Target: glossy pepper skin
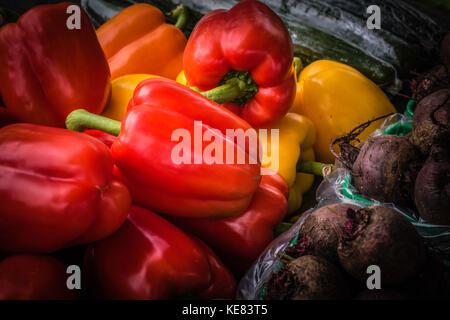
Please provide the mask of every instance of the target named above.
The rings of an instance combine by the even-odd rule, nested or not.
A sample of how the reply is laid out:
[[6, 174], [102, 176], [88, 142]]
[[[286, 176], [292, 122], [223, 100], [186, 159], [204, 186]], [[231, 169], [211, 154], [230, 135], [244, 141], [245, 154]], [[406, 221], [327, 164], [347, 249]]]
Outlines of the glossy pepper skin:
[[232, 271], [236, 274], [242, 275], [253, 263], [259, 255], [274, 238], [273, 228], [282, 221], [286, 214], [288, 190], [286, 183], [278, 174], [262, 176], [261, 182], [255, 194], [249, 207], [242, 213], [236, 217], [221, 219], [191, 219], [171, 216], [169, 219], [182, 229], [197, 236], [210, 246], [211, 248]]
[[215, 10], [207, 14], [198, 22], [189, 39], [184, 52], [183, 63], [184, 72], [189, 86], [198, 87], [201, 91], [209, 90], [217, 86], [227, 73], [233, 70], [238, 71], [248, 71], [257, 87], [257, 93], [241, 107], [241, 117], [255, 127], [262, 127], [272, 125], [282, 118], [292, 104], [295, 94], [295, 77], [292, 71], [293, 51], [292, 41], [286, 27], [280, 18], [267, 6], [260, 2], [252, 0], [245, 0], [237, 4], [229, 10]]
[[101, 26], [97, 31], [97, 36], [109, 63], [112, 79], [128, 74], [144, 73], [158, 75], [171, 79], [175, 79], [182, 67], [183, 51], [187, 41], [185, 36], [182, 31], [173, 25], [165, 23], [165, 18], [163, 13], [156, 7], [146, 4], [141, 3], [127, 7]]
[[[334, 163], [335, 159], [329, 149], [332, 141], [336, 138], [344, 135], [360, 124], [375, 118], [395, 111], [394, 107], [384, 93], [378, 86], [355, 69], [342, 63], [326, 60], [318, 60], [309, 65], [301, 71], [298, 79], [295, 100], [290, 111], [306, 116], [313, 122], [317, 132], [317, 138], [314, 148], [318, 162]], [[363, 142], [375, 130], [380, 126], [382, 119], [371, 124], [359, 137]]]
[[277, 124], [267, 129], [278, 129], [278, 147], [279, 159], [277, 163], [272, 163], [271, 158], [267, 156], [271, 149], [271, 130], [268, 130], [268, 135], [267, 139], [259, 139], [264, 151], [261, 163], [263, 167], [271, 168], [284, 178], [289, 188], [288, 209], [288, 214], [292, 214], [300, 208], [303, 199], [302, 195], [311, 187], [314, 181], [314, 175], [297, 172], [297, 164], [300, 159], [303, 160], [315, 161], [313, 146], [314, 146], [316, 134], [315, 128], [311, 120], [304, 116], [293, 113], [287, 113]]
[[166, 220], [152, 212], [132, 205], [127, 220], [119, 230], [111, 236], [93, 244], [88, 248], [85, 258], [85, 269], [87, 273], [88, 285], [93, 295], [100, 298], [115, 299], [168, 299], [186, 296], [198, 295], [206, 299], [221, 298], [233, 298], [236, 283], [233, 277], [211, 250], [197, 240], [192, 238]]
[[[303, 200], [303, 194], [310, 189], [314, 181], [314, 176], [311, 174], [296, 172], [296, 165], [299, 160], [315, 161], [315, 156], [313, 147], [316, 137], [316, 133], [314, 125], [307, 117], [297, 114], [291, 112], [286, 114], [283, 118], [274, 125], [267, 129], [279, 129], [279, 159], [278, 164], [272, 168], [283, 177], [288, 184], [289, 188], [288, 211], [289, 215], [295, 212], [301, 207]], [[267, 139], [260, 139], [261, 146], [265, 150], [270, 150], [271, 146], [270, 130], [269, 130]], [[272, 165], [266, 153], [263, 152], [262, 167], [271, 167]], [[186, 85], [187, 81], [183, 70], [177, 77], [176, 82]], [[229, 110], [238, 115], [240, 114], [240, 110], [235, 108], [235, 105], [228, 104], [224, 104]]]
[[107, 62], [99, 44], [93, 27], [86, 13], [81, 10], [80, 29], [69, 30], [66, 23], [70, 15], [66, 12], [67, 8], [74, 3], [65, 2], [53, 5], [42, 5], [34, 7], [21, 16], [17, 23], [10, 23], [0, 28], [0, 88], [0, 94], [8, 110], [21, 121], [44, 125], [64, 127], [65, 118], [73, 110], [82, 107], [94, 113], [101, 113], [108, 100], [110, 92], [110, 74]]
[[62, 263], [50, 256], [30, 254], [18, 254], [7, 257], [0, 262], [0, 300], [71, 300], [77, 298], [75, 291], [69, 290], [66, 285], [67, 277], [66, 269]]
[[89, 130], [85, 130], [84, 133], [97, 139], [104, 143], [106, 146], [110, 148], [115, 140], [116, 138], [116, 136], [114, 136], [99, 130], [95, 130], [87, 129]]
[[[315, 156], [313, 146], [316, 139], [316, 131], [313, 123], [306, 117], [289, 111], [283, 118], [270, 128], [279, 130], [279, 158], [278, 165], [272, 169], [281, 175], [285, 180], [289, 186], [288, 215], [294, 213], [301, 207], [303, 200], [303, 194], [310, 189], [314, 181], [314, 176], [310, 174], [296, 172], [296, 165], [299, 159], [310, 161], [315, 161]], [[267, 140], [263, 139], [260, 140], [261, 146], [266, 150], [270, 150], [271, 134], [269, 129]], [[181, 71], [177, 77], [176, 82], [186, 85], [185, 71]], [[271, 167], [270, 159], [263, 152], [262, 167]], [[226, 103], [224, 106], [234, 113], [239, 115], [239, 109], [229, 108], [234, 106]]]
[[[245, 121], [219, 105], [207, 99], [198, 93], [174, 81], [163, 79], [148, 79], [139, 84], [129, 105], [129, 110], [122, 121], [120, 134], [111, 147], [111, 151], [117, 167], [116, 176], [129, 187], [134, 202], [140, 205], [160, 213], [180, 216], [201, 218], [210, 217], [229, 217], [237, 215], [247, 208], [260, 181], [260, 166], [256, 161], [252, 164], [247, 147], [245, 151], [246, 161], [242, 164], [226, 164], [226, 148], [233, 149], [235, 157], [239, 147], [236, 141], [226, 139], [226, 129], [241, 129], [245, 131], [252, 128]], [[213, 133], [212, 129], [216, 129], [215, 138], [223, 147], [223, 164], [217, 163], [208, 164], [202, 160], [209, 142], [204, 142], [199, 149], [193, 143], [204, 135]], [[176, 163], [173, 159], [173, 153], [180, 140], [172, 138], [174, 131], [182, 129], [190, 134], [189, 149], [191, 153], [187, 163]], [[195, 132], [194, 121], [202, 121], [201, 132]], [[201, 163], [194, 163], [201, 159]]]
[[119, 228], [125, 219], [131, 202], [130, 194], [124, 184], [112, 178], [113, 160], [109, 150], [103, 143], [87, 135], [63, 129], [29, 124], [13, 124], [0, 129], [0, 251], [11, 252], [53, 252], [69, 245], [92, 242], [107, 236]]
[[127, 110], [129, 102], [133, 96], [134, 91], [138, 84], [144, 80], [151, 78], [158, 78], [159, 76], [147, 74], [128, 74], [114, 79], [111, 83], [112, 88], [111, 91], [111, 97], [107, 105], [102, 113], [103, 116], [116, 120], [121, 121]]

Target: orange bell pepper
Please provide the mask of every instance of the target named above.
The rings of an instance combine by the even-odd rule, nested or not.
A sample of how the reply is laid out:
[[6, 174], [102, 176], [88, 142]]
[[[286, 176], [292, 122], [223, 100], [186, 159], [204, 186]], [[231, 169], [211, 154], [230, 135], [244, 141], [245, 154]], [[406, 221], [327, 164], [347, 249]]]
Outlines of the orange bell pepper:
[[24, 13], [16, 23], [8, 23], [0, 28], [0, 95], [9, 113], [22, 122], [51, 126], [63, 127], [65, 119], [70, 112], [81, 106], [91, 112], [98, 114], [102, 112], [108, 101], [111, 89], [110, 76], [107, 62], [97, 39], [95, 31], [87, 14], [81, 9], [80, 14], [80, 29], [69, 29], [66, 24], [69, 20], [68, 8], [75, 3], [64, 2], [56, 4], [36, 6]]
[[[182, 68], [183, 58], [183, 52], [187, 41], [185, 36], [179, 28], [170, 24], [166, 24], [164, 14], [157, 8], [147, 4], [141, 3], [127, 7], [101, 26], [97, 31], [98, 38], [109, 64], [112, 79], [127, 74], [145, 73], [162, 76], [174, 80]], [[178, 16], [185, 18], [184, 12]]]

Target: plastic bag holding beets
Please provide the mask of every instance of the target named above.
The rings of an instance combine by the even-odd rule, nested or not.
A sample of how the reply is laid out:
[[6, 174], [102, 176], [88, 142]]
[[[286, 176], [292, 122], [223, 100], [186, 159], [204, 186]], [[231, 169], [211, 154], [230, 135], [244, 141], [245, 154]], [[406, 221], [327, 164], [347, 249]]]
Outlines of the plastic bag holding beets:
[[[371, 199], [367, 199], [360, 195], [351, 183], [352, 179], [350, 171], [342, 167], [338, 168], [324, 179], [316, 191], [317, 205], [303, 213], [293, 226], [274, 240], [259, 257], [241, 280], [238, 287], [236, 299], [259, 300], [264, 298], [266, 284], [272, 274], [278, 271], [282, 266], [280, 259], [286, 248], [296, 244], [298, 233], [305, 219], [314, 211], [324, 206], [336, 203], [349, 203], [364, 207], [375, 205], [389, 206], [407, 218], [415, 227], [424, 240], [427, 246], [442, 253], [445, 258], [444, 263], [450, 267], [450, 226], [432, 225], [420, 218], [416, 212], [400, 208], [391, 203], [384, 203]], [[375, 131], [372, 135], [388, 134], [405, 135], [411, 131], [412, 123], [413, 103], [409, 103], [405, 114], [395, 114], [386, 119], [379, 129]]]

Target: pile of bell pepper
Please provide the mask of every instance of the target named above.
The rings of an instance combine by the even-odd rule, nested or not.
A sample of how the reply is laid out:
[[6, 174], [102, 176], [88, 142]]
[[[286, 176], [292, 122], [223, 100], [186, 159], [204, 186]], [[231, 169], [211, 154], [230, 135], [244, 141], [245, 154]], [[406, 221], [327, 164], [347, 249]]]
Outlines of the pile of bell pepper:
[[[316, 170], [300, 170], [299, 162], [313, 164], [316, 157], [321, 161], [332, 162], [329, 144], [336, 136], [373, 117], [394, 110], [383, 92], [355, 69], [335, 62], [319, 60], [302, 70], [301, 62], [293, 57], [292, 41], [284, 23], [267, 5], [255, 0], [243, 0], [229, 10], [215, 10], [203, 16], [187, 40], [181, 29], [187, 18], [187, 10], [183, 5], [173, 10], [176, 25], [166, 24], [163, 12], [147, 3], [129, 6], [96, 30], [81, 8], [79, 28], [66, 27], [70, 2], [36, 6], [25, 13], [15, 22], [5, 24], [0, 30], [0, 109], [0, 299], [75, 299], [80, 297], [118, 299], [232, 299], [239, 280], [274, 238], [274, 228], [301, 208], [303, 194], [312, 187]], [[187, 162], [173, 161], [173, 154], [179, 144], [172, 136], [178, 129], [193, 137], [199, 134], [236, 156], [243, 152], [245, 163], [232, 162], [216, 153], [214, 163], [199, 161], [208, 150], [209, 145], [191, 145], [190, 152], [178, 154]], [[82, 274], [82, 292], [67, 289], [66, 265], [58, 258], [72, 248], [83, 250], [83, 258], [78, 261]], [[255, 132], [260, 149], [256, 156], [248, 144], [227, 137], [227, 130]], [[352, 81], [352, 90], [344, 86], [345, 81]]]

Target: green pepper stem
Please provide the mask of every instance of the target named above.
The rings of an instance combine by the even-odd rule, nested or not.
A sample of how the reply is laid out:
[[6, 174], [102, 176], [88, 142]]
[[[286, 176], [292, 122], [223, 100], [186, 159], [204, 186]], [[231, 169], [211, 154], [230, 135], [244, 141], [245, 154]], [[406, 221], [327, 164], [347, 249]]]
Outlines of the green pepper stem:
[[194, 87], [192, 89], [198, 92], [207, 98], [219, 104], [232, 101], [237, 98], [240, 97], [245, 87], [245, 83], [242, 80], [236, 79], [236, 81], [231, 81], [208, 91], [203, 92]]
[[170, 15], [177, 20], [174, 26], [182, 30], [185, 26], [187, 22], [188, 16], [188, 10], [183, 4], [179, 4], [175, 9], [170, 12]]
[[313, 161], [309, 161], [300, 159], [297, 163], [297, 167], [296, 168], [298, 173], [306, 173], [324, 177], [331, 173], [334, 169], [334, 165], [330, 164], [326, 164], [318, 162]]
[[248, 71], [241, 71], [231, 70], [222, 78], [217, 87], [210, 90], [202, 92], [196, 86], [191, 88], [203, 95], [207, 98], [219, 104], [230, 102], [243, 106], [258, 92], [258, 88]]
[[294, 56], [293, 61], [295, 72], [297, 78], [297, 80], [301, 70], [303, 69], [303, 65], [301, 59], [299, 57], [295, 57]]
[[65, 123], [68, 130], [76, 131], [81, 132], [88, 129], [96, 129], [115, 136], [119, 135], [121, 127], [121, 122], [119, 121], [88, 112], [87, 110], [82, 109], [78, 109], [71, 112], [67, 117]]

